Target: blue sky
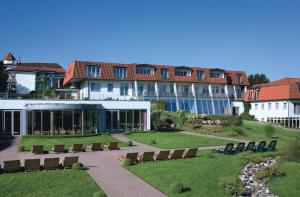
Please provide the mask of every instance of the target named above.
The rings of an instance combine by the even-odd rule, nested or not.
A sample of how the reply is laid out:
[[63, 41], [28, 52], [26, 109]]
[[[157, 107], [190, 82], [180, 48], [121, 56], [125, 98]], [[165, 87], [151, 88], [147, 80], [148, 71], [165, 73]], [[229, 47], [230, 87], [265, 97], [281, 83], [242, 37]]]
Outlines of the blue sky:
[[73, 60], [83, 60], [128, 63], [149, 63], [220, 68], [239, 70], [245, 70], [248, 74], [255, 73], [265, 73], [273, 80], [288, 76], [293, 77], [300, 77], [300, 1], [267, 0], [209, 1], [191, 1], [137, 0], [77, 1], [73, 0], [23, 1], [10, 0], [1, 2], [0, 23], [0, 57], [10, 51], [24, 62], [57, 62], [65, 67]]

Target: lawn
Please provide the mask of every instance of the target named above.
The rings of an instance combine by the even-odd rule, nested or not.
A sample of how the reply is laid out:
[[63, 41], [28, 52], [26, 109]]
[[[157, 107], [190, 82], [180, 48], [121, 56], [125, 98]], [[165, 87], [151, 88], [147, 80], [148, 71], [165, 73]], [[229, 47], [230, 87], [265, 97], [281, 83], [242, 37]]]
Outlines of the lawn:
[[275, 194], [279, 196], [298, 197], [300, 193], [299, 182], [300, 184], [300, 163], [292, 162], [285, 162], [280, 165], [280, 169], [285, 172], [286, 172], [286, 176], [281, 177], [279, 178], [271, 179], [269, 183], [270, 190]]
[[80, 170], [59, 170], [57, 171], [48, 171], [24, 173], [18, 173], [4, 174], [0, 175], [0, 192], [1, 196], [11, 197], [24, 196], [32, 197], [49, 196], [71, 196], [75, 197], [88, 196], [92, 196], [96, 192], [101, 190], [96, 183], [89, 176], [86, 171]]
[[[146, 132], [142, 133], [132, 133], [125, 136], [133, 140], [146, 144], [162, 148], [180, 148], [193, 147], [208, 146], [219, 145], [223, 145], [230, 142], [230, 141], [206, 137], [194, 136], [180, 133], [176, 132]], [[157, 141], [156, 142], [155, 144], [151, 144], [152, 139], [153, 140]]]
[[31, 146], [39, 144], [44, 145], [44, 150], [50, 150], [56, 144], [65, 144], [65, 148], [69, 148], [72, 144], [77, 143], [82, 143], [85, 147], [93, 142], [101, 142], [102, 146], [110, 142], [114, 141], [119, 142], [120, 147], [121, 146], [127, 146], [122, 142], [116, 139], [110, 135], [104, 134], [106, 135], [86, 136], [65, 137], [54, 137], [44, 138], [27, 136], [23, 137], [22, 138], [20, 142], [20, 146], [24, 146], [25, 150], [29, 150], [33, 147]]
[[[241, 160], [238, 156], [227, 156], [220, 154], [213, 154], [216, 158], [211, 158], [199, 157], [191, 159], [186, 159], [155, 162], [151, 162], [127, 167], [129, 170], [149, 183], [161, 191], [169, 196], [189, 196], [193, 197], [204, 196], [209, 197], [230, 196], [230, 193], [225, 193], [220, 183], [223, 178], [229, 176], [238, 177], [238, 175], [245, 162]], [[176, 181], [183, 183], [185, 188], [191, 191], [187, 191], [178, 195], [175, 194], [170, 191], [170, 184]], [[204, 154], [211, 154], [205, 151], [199, 151], [198, 153], [200, 156]]]
[[[264, 132], [264, 125], [253, 121], [243, 121], [243, 125], [239, 127], [243, 132], [245, 134], [241, 135], [233, 136], [232, 135], [234, 128], [233, 126], [223, 127], [225, 128], [220, 128], [216, 131], [209, 134], [227, 137], [231, 137], [239, 139], [252, 140], [257, 141], [264, 140], [269, 141], [272, 139], [267, 138]], [[281, 148], [291, 140], [293, 140], [296, 136], [300, 136], [300, 132], [292, 131], [282, 128], [277, 128], [276, 126], [276, 129], [274, 133], [274, 136], [278, 137], [278, 147]], [[200, 130], [189, 130], [189, 131], [197, 133], [202, 133], [202, 131]], [[211, 128], [215, 130], [217, 129], [215, 128]]]

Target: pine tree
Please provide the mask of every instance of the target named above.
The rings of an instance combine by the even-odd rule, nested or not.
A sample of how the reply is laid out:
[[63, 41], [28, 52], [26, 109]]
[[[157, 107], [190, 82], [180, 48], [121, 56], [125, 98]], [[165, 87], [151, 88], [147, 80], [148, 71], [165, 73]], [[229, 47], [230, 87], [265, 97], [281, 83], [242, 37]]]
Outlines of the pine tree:
[[3, 62], [0, 62], [0, 92], [2, 92], [6, 90], [7, 86], [7, 82], [8, 76], [6, 70], [6, 66], [4, 66]]

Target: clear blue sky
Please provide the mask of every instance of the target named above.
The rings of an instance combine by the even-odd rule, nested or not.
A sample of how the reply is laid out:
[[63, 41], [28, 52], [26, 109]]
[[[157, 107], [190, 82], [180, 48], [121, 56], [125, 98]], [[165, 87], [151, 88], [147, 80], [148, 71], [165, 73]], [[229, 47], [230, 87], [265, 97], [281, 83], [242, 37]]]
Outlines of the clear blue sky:
[[248, 73], [265, 73], [273, 80], [284, 77], [300, 77], [300, 1], [268, 0], [261, 0], [215, 1], [211, 0], [203, 1], [174, 1], [134, 0], [80, 1], [70, 0], [50, 1], [10, 0], [1, 2], [0, 21], [0, 56], [10, 51], [24, 62], [56, 62], [66, 67], [70, 61], [77, 59], [83, 60], [117, 62], [124, 63], [150, 63], [207, 67], [218, 67], [227, 69], [244, 70]]

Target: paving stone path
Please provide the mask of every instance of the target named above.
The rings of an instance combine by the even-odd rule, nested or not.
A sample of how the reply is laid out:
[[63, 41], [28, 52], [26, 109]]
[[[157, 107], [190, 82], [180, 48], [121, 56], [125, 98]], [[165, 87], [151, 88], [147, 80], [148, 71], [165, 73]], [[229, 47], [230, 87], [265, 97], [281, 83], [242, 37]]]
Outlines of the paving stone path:
[[[90, 175], [107, 195], [107, 196], [116, 197], [165, 197], [166, 195], [161, 192], [127, 170], [122, 166], [122, 162], [118, 160], [118, 157], [127, 153], [128, 152], [139, 152], [140, 154], [145, 151], [158, 151], [163, 149], [143, 144], [132, 140], [134, 145], [130, 147], [121, 147], [121, 149], [116, 151], [108, 151], [90, 152], [76, 153], [54, 154], [34, 155], [29, 152], [20, 153], [17, 151], [20, 138], [18, 137], [10, 140], [0, 146], [0, 165], [2, 166], [4, 160], [8, 160], [19, 159], [23, 162], [26, 157], [26, 159], [33, 158], [41, 158], [41, 164], [43, 164], [43, 158], [58, 157], [62, 159], [66, 156], [79, 156], [79, 162], [88, 168], [87, 171]], [[124, 142], [128, 141], [129, 139], [121, 134], [113, 134], [113, 137]], [[219, 146], [212, 146], [208, 147], [199, 147], [198, 150], [207, 150], [221, 147]], [[185, 132], [183, 133], [190, 134]]]

